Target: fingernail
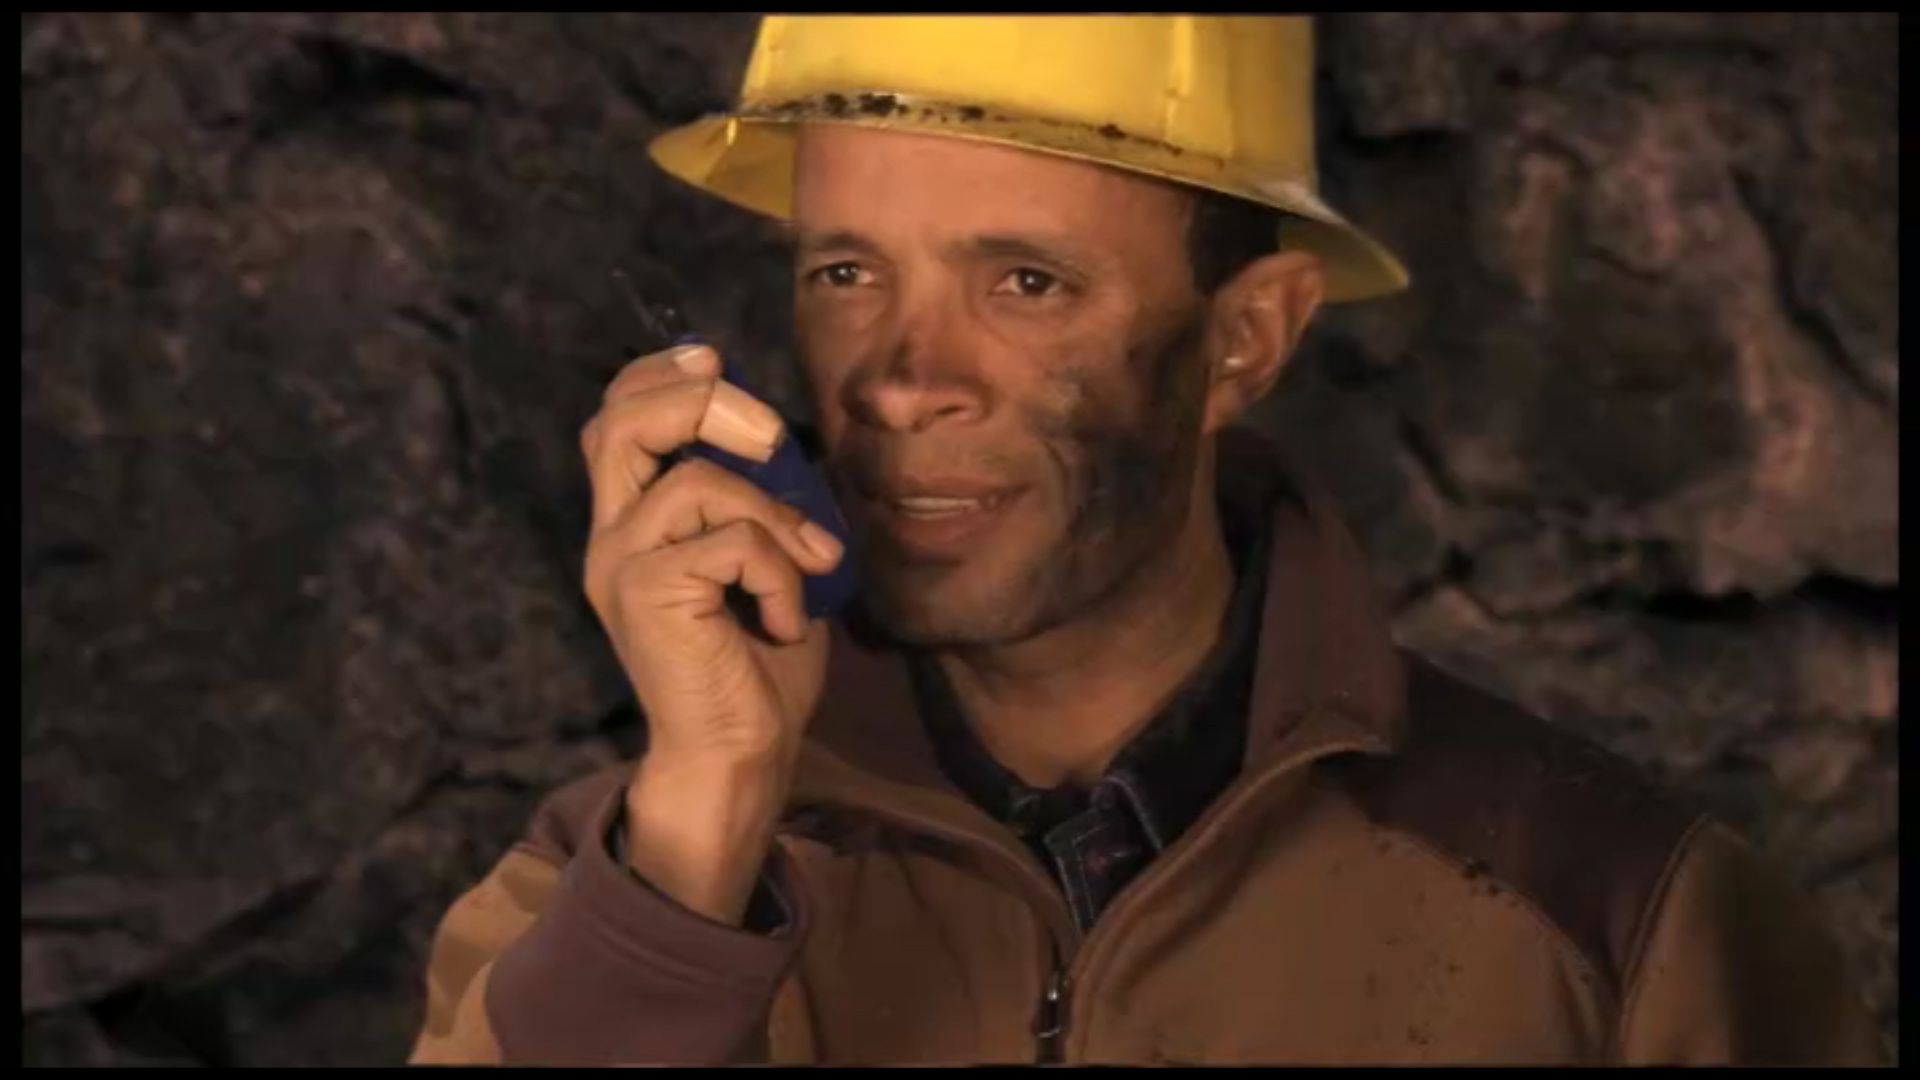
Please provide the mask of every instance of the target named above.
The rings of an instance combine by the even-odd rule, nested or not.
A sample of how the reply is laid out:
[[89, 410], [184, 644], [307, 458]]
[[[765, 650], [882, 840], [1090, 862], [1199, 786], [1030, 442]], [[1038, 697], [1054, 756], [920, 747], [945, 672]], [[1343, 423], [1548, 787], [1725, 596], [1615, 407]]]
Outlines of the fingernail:
[[698, 439], [734, 454], [762, 462], [769, 461], [784, 435], [784, 426], [779, 416], [772, 408], [730, 383], [720, 382], [716, 385], [697, 433]]
[[802, 524], [797, 531], [798, 536], [805, 545], [823, 560], [832, 563], [837, 563], [844, 549], [844, 545], [832, 533], [815, 523], [808, 521]]
[[668, 358], [676, 367], [690, 375], [703, 376], [715, 376], [719, 374], [720, 364], [717, 352], [707, 345], [684, 345], [669, 351]]

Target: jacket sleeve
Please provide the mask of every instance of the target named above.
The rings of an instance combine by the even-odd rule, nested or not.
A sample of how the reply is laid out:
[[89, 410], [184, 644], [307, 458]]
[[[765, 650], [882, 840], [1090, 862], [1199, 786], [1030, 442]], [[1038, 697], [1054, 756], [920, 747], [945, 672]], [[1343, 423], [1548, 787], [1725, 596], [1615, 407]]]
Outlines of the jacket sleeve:
[[685, 909], [644, 882], [611, 852], [607, 840], [625, 802], [617, 778], [599, 777], [556, 794], [537, 813], [531, 834], [501, 859], [486, 877], [452, 905], [437, 931], [427, 967], [427, 1016], [410, 1058], [411, 1064], [664, 1065], [750, 1064], [766, 1061], [770, 1010], [805, 937], [805, 907], [785, 853], [776, 845], [762, 883], [779, 908], [785, 924], [765, 934], [714, 922]]
[[1736, 836], [1722, 826], [1706, 823], [1693, 831], [1672, 867], [1669, 880], [1649, 918], [1639, 955], [1629, 974], [1618, 1036], [1623, 1065], [1888, 1065], [1888, 1049], [1849, 976], [1845, 960], [1808, 899], [1762, 865]]

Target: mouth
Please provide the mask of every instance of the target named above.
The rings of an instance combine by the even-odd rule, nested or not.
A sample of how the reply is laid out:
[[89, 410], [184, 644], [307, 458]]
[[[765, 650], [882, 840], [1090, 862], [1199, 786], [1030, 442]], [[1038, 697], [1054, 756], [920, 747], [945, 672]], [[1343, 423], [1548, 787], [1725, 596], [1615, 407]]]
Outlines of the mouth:
[[998, 508], [1008, 498], [1005, 493], [986, 496], [963, 497], [953, 496], [901, 496], [882, 499], [886, 508], [895, 514], [917, 520], [943, 520], [990, 511]]
[[902, 548], [930, 553], [957, 551], [963, 544], [976, 543], [1001, 517], [1004, 510], [1015, 500], [1021, 491], [974, 483], [929, 481], [924, 483], [898, 485], [888, 489], [867, 493], [877, 526]]

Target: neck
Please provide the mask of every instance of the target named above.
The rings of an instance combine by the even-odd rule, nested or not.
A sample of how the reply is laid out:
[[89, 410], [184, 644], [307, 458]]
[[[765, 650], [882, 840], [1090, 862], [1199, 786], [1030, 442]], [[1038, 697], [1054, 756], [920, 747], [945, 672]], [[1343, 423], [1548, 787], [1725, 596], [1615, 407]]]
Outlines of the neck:
[[1158, 713], [1205, 659], [1218, 637], [1233, 588], [1233, 575], [1209, 476], [1199, 485], [1183, 526], [1168, 550], [1148, 557], [1133, 578], [1100, 604], [1045, 634], [1008, 646], [943, 653], [938, 659], [983, 746], [1005, 767], [1031, 786], [1052, 787], [1064, 782], [1089, 783], [1100, 775], [1123, 746]]

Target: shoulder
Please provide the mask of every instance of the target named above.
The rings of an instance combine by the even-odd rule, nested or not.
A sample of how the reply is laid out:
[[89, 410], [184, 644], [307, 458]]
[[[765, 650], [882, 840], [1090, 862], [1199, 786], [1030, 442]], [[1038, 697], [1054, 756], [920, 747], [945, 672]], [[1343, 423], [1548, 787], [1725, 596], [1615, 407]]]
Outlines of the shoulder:
[[1678, 863], [1638, 946], [1617, 1029], [1618, 1058], [1625, 1064], [1885, 1065], [1889, 1048], [1818, 905], [1734, 833], [1717, 824], [1698, 830]]
[[1641, 939], [1682, 854], [1706, 822], [1703, 814], [1658, 785], [1634, 764], [1410, 654], [1406, 655], [1408, 716], [1404, 742], [1395, 755], [1346, 765], [1345, 784], [1366, 815], [1377, 824], [1412, 836], [1443, 857], [1457, 861], [1468, 876], [1482, 876], [1525, 897], [1579, 948], [1616, 995], [1622, 991]]

